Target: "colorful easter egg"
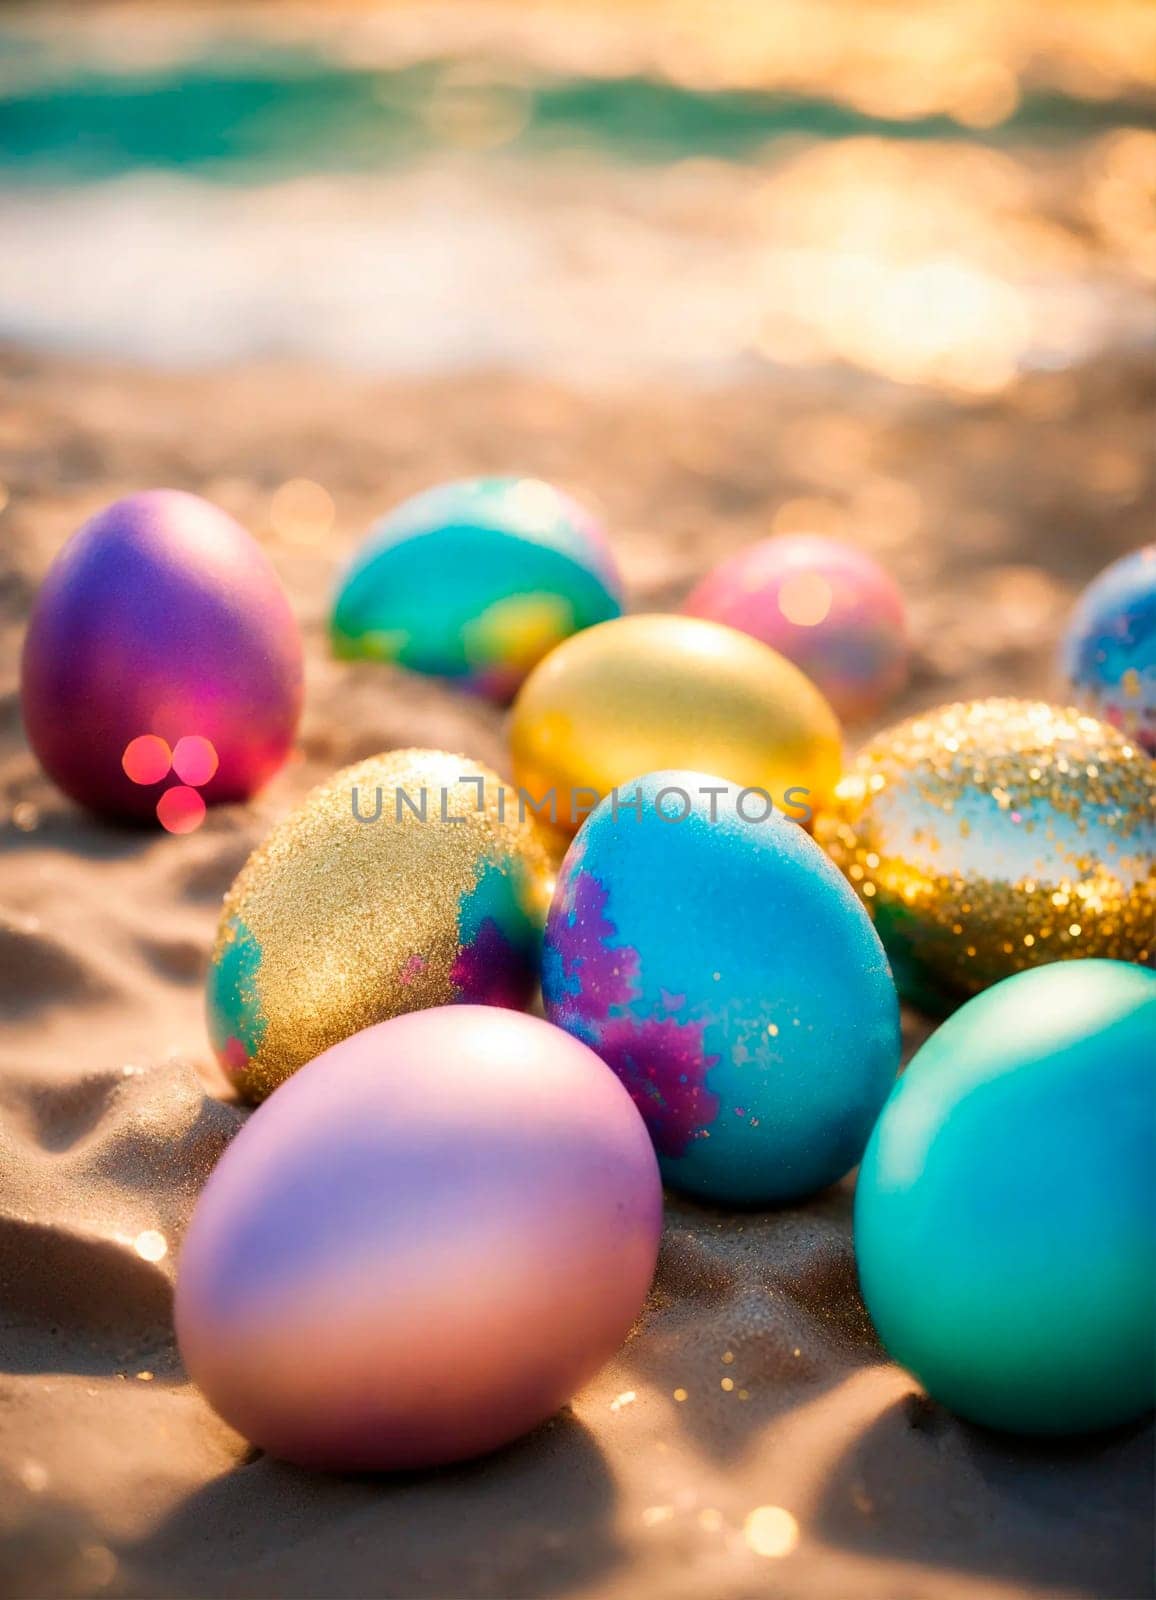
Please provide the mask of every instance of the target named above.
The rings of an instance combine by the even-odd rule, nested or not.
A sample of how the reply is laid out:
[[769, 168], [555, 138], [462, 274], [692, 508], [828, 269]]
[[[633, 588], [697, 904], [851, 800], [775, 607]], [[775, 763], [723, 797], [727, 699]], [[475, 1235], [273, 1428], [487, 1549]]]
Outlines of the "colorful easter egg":
[[897, 1071], [900, 1053], [899, 1004], [884, 952], [868, 918], [845, 881], [802, 828], [755, 802], [751, 792], [695, 771], [651, 773], [600, 803], [566, 854], [546, 923], [542, 990], [548, 1017], [594, 1048], [621, 1079], [648, 1125], [668, 1184], [716, 1202], [768, 1205], [803, 1197], [840, 1178], [857, 1162]]
[[810, 535], [788, 535], [767, 539], [739, 551], [708, 572], [688, 597], [683, 611], [736, 627], [769, 645], [796, 664], [820, 688], [840, 718], [849, 722], [870, 717], [884, 707], [906, 680], [908, 654], [904, 599], [888, 574], [865, 552], [831, 539]]
[[815, 833], [867, 903], [892, 962], [901, 991], [915, 1002], [939, 1009], [1023, 968], [1082, 956], [1148, 961], [1156, 932], [1156, 767], [1114, 728], [1078, 711], [1025, 700], [987, 699], [947, 706], [903, 722], [870, 741], [840, 786], [838, 807], [820, 819]]
[[547, 483], [528, 478], [485, 478], [443, 484], [403, 503], [375, 526], [343, 577], [332, 614], [332, 638], [338, 656], [389, 661], [415, 671], [450, 678], [466, 688], [500, 699], [508, 699], [537, 660], [570, 634], [618, 615], [622, 608], [622, 586], [605, 534], [595, 519], [576, 502]]
[[785, 813], [804, 823], [831, 800], [841, 767], [840, 732], [836, 717], [822, 695], [798, 669], [767, 646], [734, 629], [696, 618], [658, 614], [626, 617], [602, 624], [567, 641], [540, 663], [524, 685], [512, 710], [511, 743], [516, 782], [544, 818], [573, 833], [598, 800], [643, 770], [683, 767], [717, 773], [738, 785], [765, 791]]
[[534, 824], [488, 767], [442, 751], [402, 750], [373, 758], [338, 773], [279, 824], [248, 860], [225, 899], [209, 972], [207, 1001], [210, 1036], [222, 1066], [245, 1096], [260, 1100], [305, 1062], [359, 1029], [405, 1012], [452, 1003], [472, 1002], [517, 1007], [527, 1004], [535, 988], [548, 868]]
[[921, 1380], [933, 1397], [968, 1420], [1033, 1435], [1081, 1432], [1128, 1422], [1153, 1408], [1156, 1331], [1156, 972], [1126, 963], [1090, 960], [1074, 967], [1055, 964], [1012, 976], [970, 1001], [929, 1038], [896, 1086], [873, 1133], [858, 1176], [854, 1231], [860, 1281], [867, 1308], [889, 1353]]
[[29, 742], [46, 771], [69, 796], [97, 813], [128, 820], [162, 816], [182, 799], [195, 805], [244, 799], [261, 787], [284, 762], [295, 736], [302, 700], [302, 649], [297, 625], [276, 575], [255, 541], [223, 511], [190, 493], [159, 489], [119, 500], [87, 522], [57, 556], [34, 603], [22, 655], [22, 711]]
[[1083, 593], [1073, 613], [1064, 640], [1062, 660], [1064, 676], [1075, 701], [1122, 731], [1125, 737], [1141, 745], [1151, 755], [1156, 757], [1156, 547], [1153, 543], [1111, 564]]
[[496, 1008], [459, 1006], [406, 1015], [356, 1034], [308, 1065], [249, 1120], [223, 1155], [196, 1207], [180, 1256], [175, 1323], [185, 1367], [223, 1417], [254, 1443], [291, 1462], [339, 1469], [415, 1468], [455, 1461], [500, 1447], [549, 1417], [616, 1352], [641, 1310], [654, 1272], [662, 1223], [662, 1187], [646, 1131], [622, 1086], [587, 1047], [540, 1019]]

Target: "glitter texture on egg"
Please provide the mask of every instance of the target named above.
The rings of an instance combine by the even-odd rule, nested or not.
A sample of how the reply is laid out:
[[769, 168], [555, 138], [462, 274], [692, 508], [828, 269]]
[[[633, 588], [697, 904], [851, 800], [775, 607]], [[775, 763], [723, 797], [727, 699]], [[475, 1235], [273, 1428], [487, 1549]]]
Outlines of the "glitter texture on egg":
[[484, 478], [442, 484], [403, 503], [375, 526], [344, 573], [334, 604], [331, 632], [338, 656], [388, 661], [415, 671], [448, 678], [463, 687], [499, 700], [509, 699], [533, 664], [570, 634], [620, 614], [623, 588], [604, 530], [582, 506], [547, 483], [530, 478]]
[[605, 799], [586, 822], [565, 857], [546, 924], [542, 992], [548, 1017], [595, 1049], [625, 1084], [651, 1132], [665, 1180], [674, 1187], [723, 1204], [773, 1204], [801, 1198], [840, 1178], [857, 1162], [899, 1066], [899, 1002], [880, 941], [849, 886], [802, 828], [778, 814], [752, 809], [745, 791], [699, 772], [651, 773], [624, 786], [638, 801], [637, 811]]
[[940, 1007], [1024, 968], [1066, 959], [1097, 956], [1144, 963], [1150, 959], [1156, 927], [1156, 767], [1116, 729], [1075, 709], [1022, 700], [994, 698], [950, 705], [908, 720], [872, 739], [840, 785], [838, 807], [820, 819], [815, 833], [870, 908], [902, 992], [918, 1003]]
[[764, 791], [778, 808], [797, 821], [806, 821], [831, 800], [841, 767], [840, 729], [834, 713], [820, 691], [790, 662], [769, 647], [732, 627], [689, 616], [649, 614], [624, 617], [592, 628], [560, 645], [530, 674], [512, 709], [510, 738], [516, 781], [559, 828], [573, 833], [598, 800], [641, 772], [680, 767], [716, 773], [730, 782]]
[[546, 859], [534, 825], [493, 771], [465, 757], [440, 751], [402, 750], [379, 756], [339, 772], [278, 825], [247, 862], [225, 899], [209, 972], [207, 1004], [211, 1040], [225, 1072], [247, 1098], [262, 1099], [302, 1064], [355, 1031], [401, 1013], [452, 1003], [475, 1002], [518, 1008], [527, 1004], [534, 989], [546, 891]]
[[697, 585], [682, 607], [687, 614], [712, 619], [751, 634], [793, 661], [823, 692], [840, 718], [849, 722], [873, 716], [902, 687], [908, 667], [904, 600], [893, 580], [869, 555], [854, 547], [826, 537], [800, 534], [777, 536], [740, 550], [710, 571]]
[[1062, 665], [1072, 698], [1156, 757], [1156, 547], [1153, 543], [1111, 564], [1084, 592], [1074, 610], [1064, 639]]

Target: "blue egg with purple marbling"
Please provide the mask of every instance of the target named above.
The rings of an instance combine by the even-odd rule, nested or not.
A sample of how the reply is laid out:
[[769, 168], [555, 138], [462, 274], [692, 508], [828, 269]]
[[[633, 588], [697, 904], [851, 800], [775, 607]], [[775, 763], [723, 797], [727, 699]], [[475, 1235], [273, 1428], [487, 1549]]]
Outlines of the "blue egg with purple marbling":
[[668, 1185], [713, 1201], [744, 1206], [797, 1200], [839, 1179], [857, 1163], [896, 1074], [901, 1051], [896, 988], [879, 937], [849, 884], [799, 824], [773, 809], [766, 793], [688, 770], [651, 773], [606, 796], [585, 822], [564, 859], [548, 918], [544, 944], [543, 992], [547, 1017], [594, 1048], [624, 1083], [646, 1122]]
[[1156, 543], [1124, 556], [1105, 569], [1086, 589], [1075, 607], [1064, 640], [1062, 658], [1064, 675], [1075, 700], [1156, 757]]

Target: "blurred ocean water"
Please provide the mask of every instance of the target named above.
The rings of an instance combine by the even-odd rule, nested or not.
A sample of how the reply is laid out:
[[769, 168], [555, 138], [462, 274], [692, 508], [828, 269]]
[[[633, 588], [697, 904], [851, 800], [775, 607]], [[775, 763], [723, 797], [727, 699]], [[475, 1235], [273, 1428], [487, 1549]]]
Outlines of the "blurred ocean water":
[[758, 366], [843, 366], [898, 381], [980, 394], [997, 392], [1023, 370], [1069, 366], [1109, 350], [1156, 342], [1156, 9], [1143, 3], [915, 5], [726, 1], [705, 5], [273, 7], [18, 9], [0, 18], [0, 337], [7, 342], [177, 366], [258, 356], [318, 359], [387, 372], [514, 366], [593, 384], [662, 376], [709, 383]]

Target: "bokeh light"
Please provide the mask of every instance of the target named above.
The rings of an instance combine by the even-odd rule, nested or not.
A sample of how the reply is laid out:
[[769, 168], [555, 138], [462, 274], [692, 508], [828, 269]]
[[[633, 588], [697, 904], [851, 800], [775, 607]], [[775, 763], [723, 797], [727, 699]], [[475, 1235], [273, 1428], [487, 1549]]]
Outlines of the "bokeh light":
[[830, 584], [820, 573], [803, 570], [787, 575], [779, 586], [778, 597], [779, 609], [786, 620], [798, 626], [815, 626], [823, 622], [830, 612], [833, 601], [833, 592]]
[[[131, 37], [78, 21], [62, 44], [24, 7], [5, 80], [20, 136], [13, 163], [57, 174], [51, 194], [17, 183], [8, 203], [0, 288], [7, 323], [121, 358], [175, 362], [276, 354], [387, 372], [510, 366], [568, 380], [737, 371], [740, 363], [806, 370], [835, 364], [972, 401], [1005, 393], [1027, 374], [1056, 371], [1151, 337], [1150, 287], [1156, 278], [1156, 131], [1148, 125], [1156, 79], [1156, 7], [1147, 0], [931, 0], [877, 10], [841, 0], [545, 0], [532, 6], [449, 6], [437, 29], [423, 28], [412, 5], [347, 7], [268, 7], [233, 33], [220, 6], [201, 6], [178, 27], [143, 14]], [[307, 546], [324, 542], [336, 524], [330, 489], [301, 474], [274, 489], [269, 520], [278, 537]], [[93, 163], [110, 178], [108, 203], [75, 192]], [[118, 270], [93, 277], [86, 262], [114, 237]], [[168, 281], [169, 296], [141, 297], [147, 281]], [[78, 94], [89, 136], [74, 138]], [[254, 60], [266, 76], [238, 84]]]
[[782, 1558], [790, 1554], [797, 1545], [799, 1537], [798, 1523], [793, 1515], [783, 1507], [768, 1505], [755, 1507], [747, 1516], [744, 1523], [744, 1537], [748, 1546], [755, 1554], [772, 1559]]
[[162, 781], [170, 772], [173, 756], [168, 743], [157, 735], [144, 734], [131, 740], [122, 754], [122, 768], [132, 782], [139, 785], [151, 785]]
[[281, 484], [274, 493], [270, 503], [269, 520], [273, 531], [290, 543], [305, 545], [321, 543], [332, 530], [337, 515], [332, 496], [322, 485], [306, 478], [296, 477]]
[[139, 1233], [133, 1241], [133, 1247], [136, 1253], [141, 1259], [153, 1263], [159, 1262], [167, 1255], [168, 1247], [166, 1237], [157, 1229], [146, 1229]]
[[157, 818], [168, 832], [176, 834], [186, 834], [196, 830], [203, 821], [206, 813], [205, 802], [197, 790], [183, 785], [177, 785], [165, 791], [157, 802]]
[[172, 752], [172, 768], [184, 785], [202, 786], [208, 783], [216, 773], [219, 761], [216, 749], [209, 739], [195, 735], [187, 735], [178, 740]]

